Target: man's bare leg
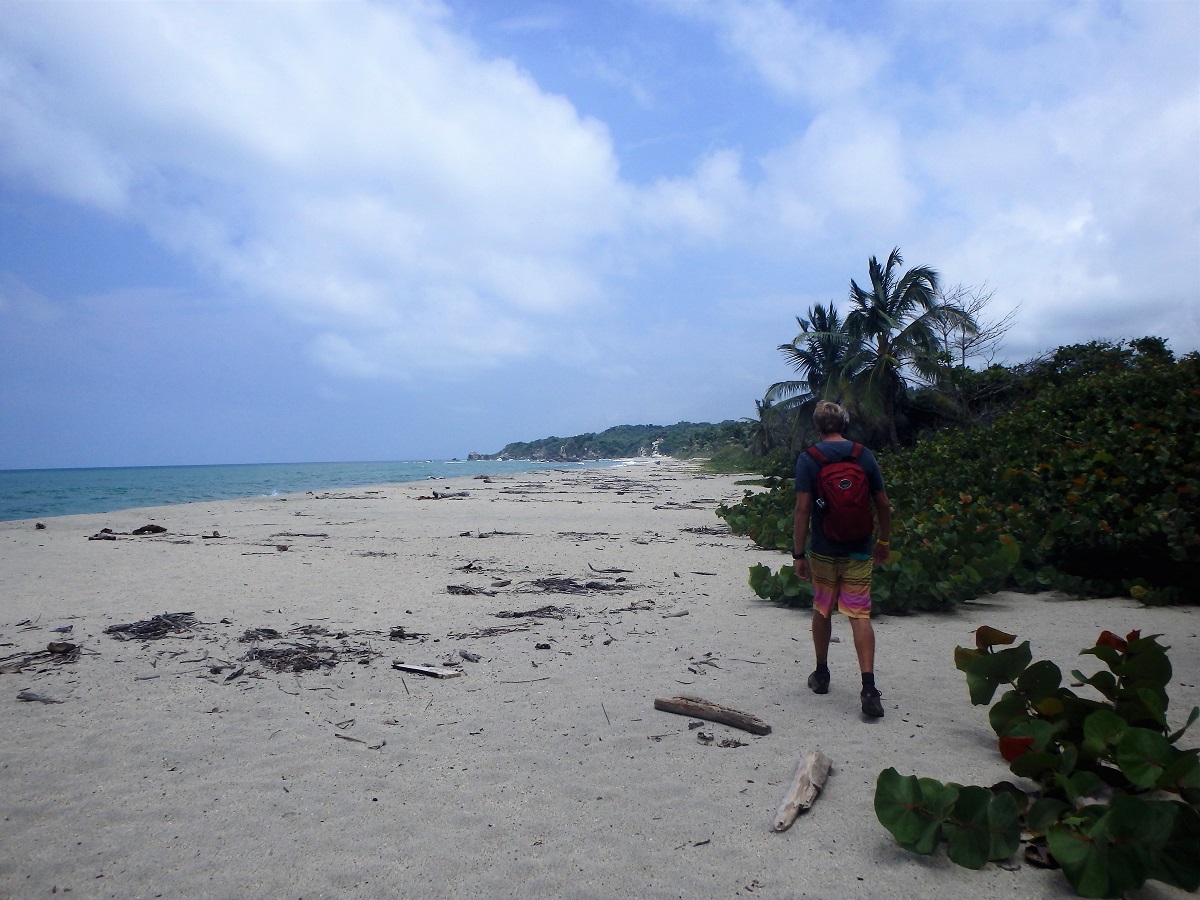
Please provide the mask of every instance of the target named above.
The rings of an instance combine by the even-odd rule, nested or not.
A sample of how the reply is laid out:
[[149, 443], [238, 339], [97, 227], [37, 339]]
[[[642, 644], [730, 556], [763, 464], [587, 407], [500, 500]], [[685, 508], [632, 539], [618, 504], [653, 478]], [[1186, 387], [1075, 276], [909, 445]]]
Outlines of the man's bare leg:
[[830, 677], [827, 663], [828, 659], [828, 650], [832, 634], [831, 617], [825, 616], [814, 609], [812, 623], [812, 632], [814, 648], [816, 659], [816, 670], [808, 677], [808, 685], [811, 690], [819, 694], [828, 693]]
[[860, 696], [863, 714], [870, 718], [881, 718], [884, 714], [879, 692], [875, 685], [873, 669], [875, 652], [875, 640], [873, 628], [869, 618], [852, 618], [850, 622], [864, 687]]
[[825, 616], [814, 609], [812, 623], [812, 635], [817, 666], [827, 666], [828, 658], [828, 653], [832, 632], [831, 616]]
[[[869, 618], [850, 618], [850, 623], [857, 657], [861, 673], [873, 673], [875, 650], [875, 638], [872, 624]], [[829, 636], [828, 631], [825, 638], [828, 645]], [[814, 636], [816, 626], [814, 621]]]

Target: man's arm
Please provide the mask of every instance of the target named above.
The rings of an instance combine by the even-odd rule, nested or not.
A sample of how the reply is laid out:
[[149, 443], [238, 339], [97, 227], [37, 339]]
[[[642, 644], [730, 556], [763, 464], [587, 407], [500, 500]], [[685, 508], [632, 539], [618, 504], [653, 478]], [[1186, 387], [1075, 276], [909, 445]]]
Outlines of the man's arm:
[[874, 506], [878, 522], [877, 540], [873, 552], [873, 560], [876, 565], [885, 563], [890, 553], [891, 509], [890, 502], [885, 490], [880, 490], [873, 495]]
[[808, 492], [797, 492], [794, 512], [793, 541], [793, 555], [800, 554], [799, 558], [794, 559], [795, 573], [804, 580], [809, 580], [807, 560], [804, 555], [808, 538], [809, 529], [812, 506], [812, 494]]

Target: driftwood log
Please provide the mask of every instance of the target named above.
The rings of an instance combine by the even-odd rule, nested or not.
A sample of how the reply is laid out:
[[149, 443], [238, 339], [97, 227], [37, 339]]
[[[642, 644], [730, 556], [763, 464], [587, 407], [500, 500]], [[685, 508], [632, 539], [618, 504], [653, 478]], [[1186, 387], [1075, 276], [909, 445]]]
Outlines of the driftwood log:
[[830, 758], [819, 751], [810, 751], [801, 757], [793, 780], [785, 794], [774, 821], [773, 827], [775, 831], [784, 831], [791, 826], [801, 811], [809, 809], [814, 803], [830, 773], [832, 764]]
[[397, 660], [392, 663], [393, 668], [401, 671], [444, 679], [463, 676], [463, 672], [453, 669], [424, 665], [407, 664]]
[[771, 727], [756, 716], [698, 698], [687, 696], [677, 696], [672, 698], [657, 698], [654, 702], [655, 709], [715, 722], [744, 730], [754, 734], [765, 735], [771, 733]]

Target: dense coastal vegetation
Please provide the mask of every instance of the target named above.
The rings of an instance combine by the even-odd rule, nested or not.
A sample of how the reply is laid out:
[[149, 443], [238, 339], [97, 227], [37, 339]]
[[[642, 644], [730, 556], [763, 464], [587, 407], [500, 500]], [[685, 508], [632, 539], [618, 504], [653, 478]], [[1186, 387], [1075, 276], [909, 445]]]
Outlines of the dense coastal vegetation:
[[[848, 310], [844, 318], [833, 304], [810, 307], [792, 341], [778, 347], [797, 375], [767, 388], [754, 420], [668, 426], [621, 426], [596, 434], [512, 444], [494, 457], [557, 460], [615, 458], [661, 454], [685, 458], [706, 457], [714, 470], [760, 472], [763, 490], [747, 491], [741, 502], [718, 511], [735, 533], [749, 535], [760, 547], [791, 553], [793, 495], [792, 470], [797, 452], [814, 440], [811, 410], [822, 398], [840, 402], [852, 412], [848, 436], [877, 448], [894, 508], [892, 559], [874, 574], [873, 601], [881, 612], [947, 608], [997, 589], [1058, 589], [1075, 596], [1124, 593], [1148, 603], [1198, 603], [1200, 593], [1200, 354], [1176, 359], [1161, 337], [1070, 345], [1012, 367], [992, 363], [1013, 316], [987, 321], [990, 292], [983, 288], [942, 288], [935, 271], [922, 265], [905, 271], [898, 249], [883, 263], [871, 257], [866, 288], [851, 280]], [[750, 584], [761, 597], [782, 602], [804, 602], [811, 588], [794, 577], [789, 555], [777, 571], [760, 564], [750, 570]]]

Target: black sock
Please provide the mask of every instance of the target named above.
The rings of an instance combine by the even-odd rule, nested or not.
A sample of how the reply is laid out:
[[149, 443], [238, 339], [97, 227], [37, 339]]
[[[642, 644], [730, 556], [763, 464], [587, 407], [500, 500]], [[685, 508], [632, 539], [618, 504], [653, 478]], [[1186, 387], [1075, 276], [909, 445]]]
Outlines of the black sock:
[[875, 685], [873, 672], [869, 673], [863, 673], [861, 674], [863, 688], [873, 688]]
[[816, 666], [816, 673], [820, 675], [829, 675], [829, 671], [827, 663], [818, 662]]

